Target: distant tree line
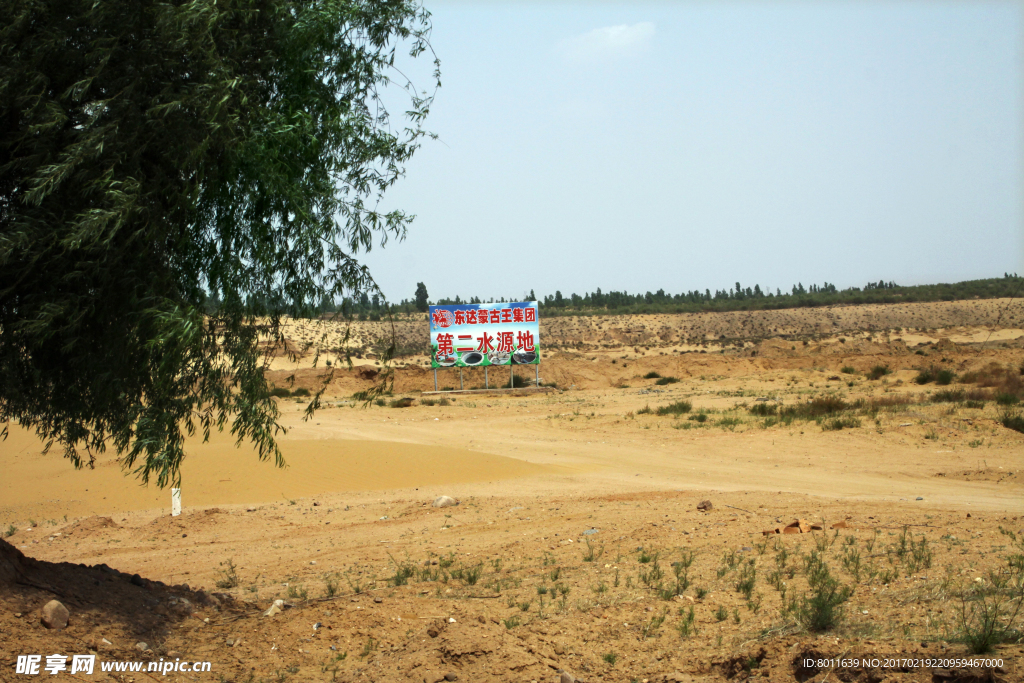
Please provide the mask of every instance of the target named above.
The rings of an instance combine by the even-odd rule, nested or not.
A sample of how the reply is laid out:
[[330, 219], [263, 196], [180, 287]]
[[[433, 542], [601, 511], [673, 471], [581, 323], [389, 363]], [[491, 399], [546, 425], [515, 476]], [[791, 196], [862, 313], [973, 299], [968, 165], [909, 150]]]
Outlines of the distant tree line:
[[[892, 281], [869, 282], [863, 287], [852, 287], [840, 290], [832, 283], [804, 285], [798, 282], [785, 294], [779, 288], [772, 292], [757, 285], [744, 287], [738, 282], [727, 290], [694, 290], [676, 294], [667, 293], [662, 289], [652, 292], [630, 294], [625, 291], [602, 292], [601, 287], [590, 293], [563, 295], [560, 290], [539, 299], [532, 290], [527, 296], [484, 299], [476, 296], [463, 299], [459, 296], [431, 301], [424, 283], [418, 283], [414, 297], [395, 303], [384, 302], [378, 294], [356, 293], [338, 302], [325, 301], [318, 307], [289, 311], [295, 317], [315, 317], [337, 314], [346, 319], [379, 320], [389, 312], [393, 314], [424, 313], [429, 305], [476, 304], [538, 299], [544, 315], [587, 315], [741, 311], [815, 307], [844, 304], [897, 303], [1016, 297], [1024, 293], [1024, 278], [1007, 272], [1003, 277], [959, 282], [909, 286], [902, 286]], [[208, 300], [208, 308], [215, 309], [220, 302], [212, 295]]]

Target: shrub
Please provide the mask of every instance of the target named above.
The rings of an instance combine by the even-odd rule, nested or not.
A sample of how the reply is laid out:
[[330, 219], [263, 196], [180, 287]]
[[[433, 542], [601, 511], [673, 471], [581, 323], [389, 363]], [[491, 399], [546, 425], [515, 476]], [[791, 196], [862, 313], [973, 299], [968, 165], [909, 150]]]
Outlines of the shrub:
[[844, 374], [854, 374], [856, 373], [856, 369], [851, 366], [845, 366], [840, 370]]
[[662, 386], [677, 383], [680, 381], [678, 378], [669, 376], [670, 377], [663, 377], [656, 380], [655, 385]]
[[295, 397], [307, 397], [311, 395], [309, 390], [301, 387], [294, 390], [291, 395]]
[[656, 379], [661, 378], [661, 375], [655, 371], [651, 371], [643, 375], [643, 379]]
[[935, 392], [932, 396], [931, 400], [934, 402], [943, 402], [958, 403], [964, 401], [966, 396], [964, 390], [960, 389], [953, 390], [946, 390]]
[[822, 424], [822, 431], [838, 431], [844, 428], [856, 428], [861, 426], [860, 420], [851, 416], [845, 416], [841, 417], [835, 417], [825, 420]]
[[281, 387], [274, 387], [270, 392], [271, 397], [276, 397], [285, 398], [291, 396], [291, 392], [287, 388]]
[[937, 384], [945, 386], [950, 384], [955, 379], [955, 375], [951, 370], [942, 369], [935, 373], [935, 380]]
[[854, 594], [852, 587], [842, 585], [831, 574], [826, 564], [812, 551], [808, 571], [809, 594], [792, 601], [788, 608], [800, 625], [812, 632], [823, 632], [835, 628], [841, 620], [843, 615], [842, 605]]
[[922, 369], [914, 379], [914, 382], [920, 385], [930, 383], [936, 379], [934, 370], [930, 369]]
[[407, 397], [403, 397], [405, 398], [400, 398], [391, 400], [388, 405], [392, 408], [404, 408], [409, 407], [413, 405], [414, 399]]
[[638, 415], [643, 414], [652, 414], [653, 412], [649, 405], [648, 405], [643, 408], [636, 411], [637, 416]]
[[534, 385], [534, 380], [520, 375], [513, 374], [512, 379], [512, 384], [513, 388], [522, 388], [529, 387]]
[[870, 380], [877, 380], [886, 375], [891, 374], [891, 372], [888, 366], [882, 365], [877, 365], [872, 368], [865, 376]]
[[451, 403], [447, 397], [442, 397], [437, 403], [437, 405], [442, 407], [446, 407], [451, 405]]
[[656, 410], [656, 414], [660, 416], [673, 415], [679, 415], [690, 412], [692, 408], [692, 403], [689, 401], [681, 400], [665, 406], [660, 407]]
[[428, 406], [433, 406], [438, 402], [433, 399], [421, 399], [420, 403], [423, 405]]
[[688, 419], [699, 423], [703, 423], [707, 421], [707, 414], [702, 412], [697, 414], [691, 415]]
[[817, 396], [809, 402], [783, 407], [780, 411], [780, 415], [801, 418], [815, 418], [834, 414], [848, 409], [852, 407], [835, 395]]
[[1007, 408], [1000, 414], [999, 419], [1000, 423], [1005, 427], [1019, 432], [1024, 433], [1024, 419], [1019, 412], [1011, 410]]
[[748, 409], [751, 414], [764, 417], [777, 414], [779, 407], [777, 404], [757, 403]]
[[1009, 393], [1000, 392], [995, 395], [996, 403], [1003, 406], [1009, 406], [1017, 404], [1018, 400], [1017, 396]]

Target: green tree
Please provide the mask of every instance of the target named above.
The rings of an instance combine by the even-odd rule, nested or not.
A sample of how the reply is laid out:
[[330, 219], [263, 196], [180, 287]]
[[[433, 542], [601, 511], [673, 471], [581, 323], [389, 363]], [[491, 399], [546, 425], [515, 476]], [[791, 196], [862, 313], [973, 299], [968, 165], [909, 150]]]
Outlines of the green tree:
[[429, 307], [428, 292], [424, 283], [420, 282], [417, 286], [415, 294], [415, 305], [417, 310], [421, 312], [427, 312]]
[[[414, 58], [429, 50], [429, 15], [417, 2], [406, 0], [196, 0], [190, 2], [143, 0], [0, 0], [0, 328], [0, 421], [18, 420], [81, 467], [109, 447], [116, 449], [126, 470], [162, 486], [178, 481], [185, 436], [230, 426], [235, 437], [255, 443], [260, 459], [283, 460], [275, 438], [282, 430], [263, 372], [271, 348], [281, 342], [281, 317], [357, 291], [380, 292], [357, 256], [378, 241], [403, 238], [412, 215], [373, 209], [420, 144], [432, 96], [418, 90], [393, 67], [397, 51], [407, 49]], [[383, 92], [397, 87], [411, 99], [406, 125], [397, 127], [381, 103]], [[307, 418], [318, 405], [319, 393], [308, 406]]]

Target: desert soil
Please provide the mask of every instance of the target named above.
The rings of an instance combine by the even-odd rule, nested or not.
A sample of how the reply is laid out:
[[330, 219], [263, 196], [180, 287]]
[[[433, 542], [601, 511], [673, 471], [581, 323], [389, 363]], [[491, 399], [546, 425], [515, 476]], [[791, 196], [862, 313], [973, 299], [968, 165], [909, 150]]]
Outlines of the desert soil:
[[[184, 515], [171, 518], [169, 492], [140, 487], [106, 454], [93, 470], [77, 471], [16, 424], [1, 446], [0, 529], [34, 564], [25, 584], [0, 588], [0, 680], [31, 680], [13, 673], [18, 654], [97, 654], [100, 661], [210, 660], [212, 673], [76, 675], [80, 680], [373, 681], [557, 681], [562, 670], [583, 681], [1024, 680], [1024, 648], [1018, 640], [995, 646], [1003, 668], [951, 673], [925, 668], [828, 670], [801, 666], [807, 655], [959, 657], [967, 652], [959, 637], [966, 606], [958, 598], [1004, 577], [1015, 545], [1001, 530], [1024, 534], [1024, 435], [1001, 425], [1002, 407], [983, 384], [916, 384], [918, 370], [934, 366], [957, 373], [1018, 373], [1024, 359], [1024, 305], [1004, 300], [725, 314], [542, 319], [542, 379], [559, 387], [547, 393], [455, 393], [441, 406], [424, 356], [404, 355], [396, 361], [394, 396], [367, 406], [351, 396], [372, 386], [379, 324], [358, 322], [353, 330], [358, 356], [352, 369], [337, 364], [321, 409], [307, 422], [304, 399], [281, 398], [286, 469], [277, 469], [225, 435], [191, 445], [183, 472]], [[834, 629], [810, 632], [788, 605], [805, 597], [816, 557], [852, 592]], [[797, 406], [822, 395], [856, 405], [845, 428], [830, 430], [828, 421], [754, 414], [754, 406]], [[282, 356], [269, 374], [277, 386], [316, 388], [320, 371]], [[47, 630], [39, 621], [41, 607], [56, 596], [72, 613], [67, 629]], [[336, 328], [292, 322], [294, 348]], [[399, 321], [407, 348], [427, 332], [423, 321]], [[822, 528], [801, 534], [773, 533], [799, 518]], [[943, 390], [976, 391], [977, 400], [936, 401]], [[657, 415], [657, 408], [689, 401], [689, 413]], [[464, 371], [465, 387], [483, 385], [482, 371]], [[439, 374], [441, 386], [459, 386], [456, 370]], [[458, 500], [457, 507], [431, 507], [441, 494]], [[864, 375], [878, 365], [891, 372], [874, 381]], [[262, 616], [277, 598], [285, 601], [283, 612]], [[388, 407], [399, 396], [413, 399], [410, 408]], [[660, 386], [650, 372], [679, 380]]]

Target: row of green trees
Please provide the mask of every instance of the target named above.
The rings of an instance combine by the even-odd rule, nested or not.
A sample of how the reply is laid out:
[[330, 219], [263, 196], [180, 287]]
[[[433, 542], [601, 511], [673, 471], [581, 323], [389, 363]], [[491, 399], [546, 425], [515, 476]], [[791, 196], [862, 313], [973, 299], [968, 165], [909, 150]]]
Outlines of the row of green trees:
[[[892, 281], [869, 282], [863, 287], [852, 287], [840, 290], [832, 283], [804, 285], [798, 282], [785, 294], [778, 289], [774, 292], [759, 286], [743, 287], [739, 281], [729, 290], [696, 290], [675, 294], [666, 293], [663, 289], [653, 292], [631, 294], [624, 291], [603, 292], [600, 288], [591, 293], [564, 295], [559, 291], [538, 300], [546, 316], [559, 315], [632, 314], [764, 310], [851, 304], [944, 301], [1014, 297], [1024, 292], [1024, 278], [1007, 272], [1003, 277], [959, 282], [909, 286], [901, 286]], [[407, 315], [426, 312], [428, 305], [448, 305], [486, 303], [538, 299], [532, 289], [527, 297], [483, 299], [479, 297], [463, 299], [459, 296], [431, 301], [424, 283], [419, 283], [414, 298], [390, 304], [375, 296], [363, 293], [344, 298], [338, 305], [326, 301], [320, 309], [297, 313], [304, 316], [339, 313], [346, 318], [378, 320], [388, 313]]]

